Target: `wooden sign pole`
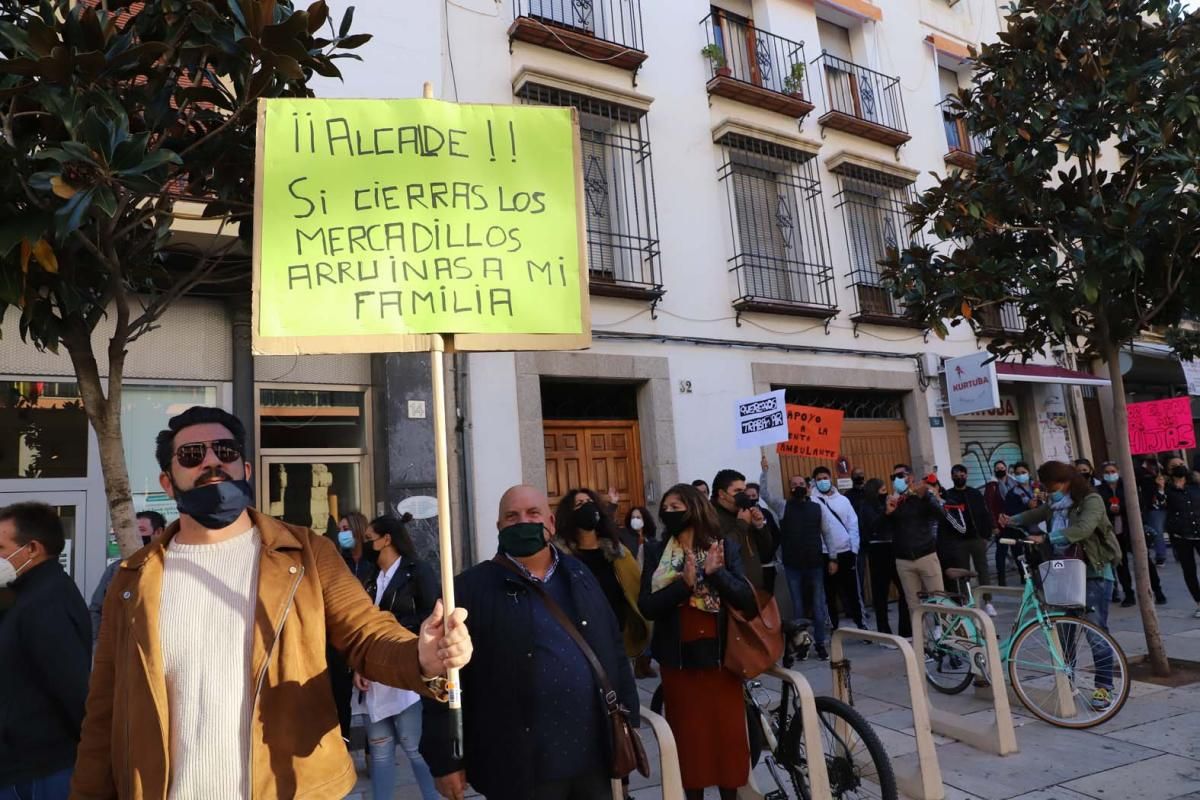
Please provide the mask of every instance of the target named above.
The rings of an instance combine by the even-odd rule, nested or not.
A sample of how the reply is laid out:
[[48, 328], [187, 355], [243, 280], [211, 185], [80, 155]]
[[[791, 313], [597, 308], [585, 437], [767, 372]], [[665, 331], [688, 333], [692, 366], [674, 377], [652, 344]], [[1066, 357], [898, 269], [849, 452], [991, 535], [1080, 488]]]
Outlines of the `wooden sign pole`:
[[[451, 507], [449, 493], [448, 427], [446, 417], [445, 358], [445, 338], [438, 333], [430, 336], [430, 344], [436, 487], [438, 512], [439, 553], [443, 603], [447, 632], [451, 615], [455, 608], [454, 571], [452, 544]], [[450, 729], [452, 754], [455, 759], [463, 759], [463, 725], [459, 669], [453, 668], [448, 671], [447, 681], [448, 701], [451, 722]], [[423, 92], [424, 99], [434, 99], [431, 82], [425, 82]]]

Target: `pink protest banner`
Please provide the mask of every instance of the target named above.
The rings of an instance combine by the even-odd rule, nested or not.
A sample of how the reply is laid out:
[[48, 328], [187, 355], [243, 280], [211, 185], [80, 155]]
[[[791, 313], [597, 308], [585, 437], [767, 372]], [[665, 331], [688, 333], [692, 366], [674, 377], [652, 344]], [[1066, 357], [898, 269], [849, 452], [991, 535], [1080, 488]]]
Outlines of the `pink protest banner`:
[[1162, 451], [1193, 448], [1197, 444], [1192, 416], [1191, 400], [1188, 396], [1170, 399], [1133, 403], [1128, 405], [1128, 431], [1131, 449], [1134, 454], [1158, 453]]

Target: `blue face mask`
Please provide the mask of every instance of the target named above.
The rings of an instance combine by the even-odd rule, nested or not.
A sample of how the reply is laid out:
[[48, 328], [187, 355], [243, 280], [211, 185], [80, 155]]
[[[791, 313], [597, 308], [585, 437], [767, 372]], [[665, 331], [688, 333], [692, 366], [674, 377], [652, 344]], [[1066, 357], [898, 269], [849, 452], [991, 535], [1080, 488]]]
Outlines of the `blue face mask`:
[[1015, 481], [1021, 484], [1028, 484], [1030, 479], [1029, 473], [1024, 473], [1022, 474], [1016, 474], [1013, 476]]
[[349, 530], [338, 530], [337, 539], [340, 547], [345, 550], [349, 550], [353, 548], [355, 542], [353, 532]]
[[901, 494], [905, 493], [907, 491], [908, 487], [907, 479], [903, 477], [896, 477], [893, 481], [893, 487], [896, 493]]
[[818, 479], [816, 482], [816, 487], [819, 492], [824, 493], [828, 493], [832, 487], [831, 479]]
[[1052, 502], [1057, 503], [1063, 500], [1066, 496], [1065, 492], [1056, 490], [1057, 491], [1052, 492], [1051, 497]]
[[1118, 482], [1120, 478], [1119, 473], [1106, 473], [1102, 476], [1104, 481], [1110, 483], [1114, 483]]

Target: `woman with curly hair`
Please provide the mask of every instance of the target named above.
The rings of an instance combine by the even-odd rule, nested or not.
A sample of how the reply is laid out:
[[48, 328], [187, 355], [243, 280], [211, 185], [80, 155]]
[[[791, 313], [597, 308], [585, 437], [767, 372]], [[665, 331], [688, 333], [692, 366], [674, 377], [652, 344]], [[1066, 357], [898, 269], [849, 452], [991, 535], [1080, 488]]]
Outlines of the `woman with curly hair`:
[[648, 626], [638, 610], [637, 601], [641, 578], [640, 569], [630, 550], [621, 544], [615, 521], [605, 510], [597, 493], [587, 487], [567, 490], [558, 504], [555, 513], [555, 546], [583, 562], [595, 576], [610, 604], [624, 637], [626, 655], [632, 658], [642, 655], [649, 638]]

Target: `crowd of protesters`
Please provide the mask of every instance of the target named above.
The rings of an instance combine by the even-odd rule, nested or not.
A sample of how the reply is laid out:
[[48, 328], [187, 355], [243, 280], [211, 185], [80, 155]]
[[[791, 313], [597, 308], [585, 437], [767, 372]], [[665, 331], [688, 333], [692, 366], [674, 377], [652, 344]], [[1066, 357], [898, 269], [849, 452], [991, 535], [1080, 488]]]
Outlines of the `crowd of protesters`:
[[[853, 470], [844, 492], [828, 466], [787, 477], [788, 496], [778, 496], [765, 456], [757, 484], [733, 468], [667, 490], [655, 507], [622, 507], [617, 491], [575, 486], [553, 501], [537, 487], [514, 485], [499, 500], [496, 556], [464, 571], [455, 581], [457, 608], [447, 621], [435, 568], [416, 552], [405, 517], [345, 514], [324, 537], [254, 510], [242, 421], [219, 409], [196, 407], [170, 420], [156, 446], [164, 490], [177, 501], [180, 519], [170, 525], [153, 511], [137, 515], [144, 548], [107, 569], [89, 608], [57, 560], [64, 546], [62, 523], [47, 505], [26, 502], [0, 510], [0, 586], [16, 596], [0, 622], [0, 799], [29, 798], [345, 796], [358, 778], [347, 747], [356, 718], [363, 722], [373, 797], [393, 796], [399, 747], [423, 798], [463, 798], [470, 786], [490, 799], [598, 800], [609, 797], [614, 755], [611, 715], [620, 712], [636, 727], [640, 712], [635, 678], [661, 677], [665, 715], [676, 739], [683, 782], [689, 800], [713, 786], [730, 799], [747, 780], [751, 762], [741, 676], [725, 667], [730, 618], [753, 619], [771, 596], [788, 597], [793, 617], [810, 620], [816, 659], [827, 659], [830, 631], [844, 624], [911, 637], [909, 609], [967, 575], [978, 584], [1007, 583], [1011, 554], [998, 538], [1021, 535], [1060, 549], [1075, 544], [1087, 562], [1089, 617], [1106, 628], [1110, 602], [1135, 605], [1130, 519], [1141, 518], [1146, 533], [1153, 598], [1165, 603], [1158, 571], [1172, 547], [1200, 616], [1200, 477], [1181, 459], [1142, 458], [1134, 475], [1136, 506], [1116, 465], [1048, 462], [1033, 473], [1025, 462], [993, 464], [994, 479], [972, 488], [965, 465], [952, 466], [949, 485], [897, 463], [886, 477]], [[459, 732], [449, 706], [448, 671], [458, 669], [466, 702]]]

